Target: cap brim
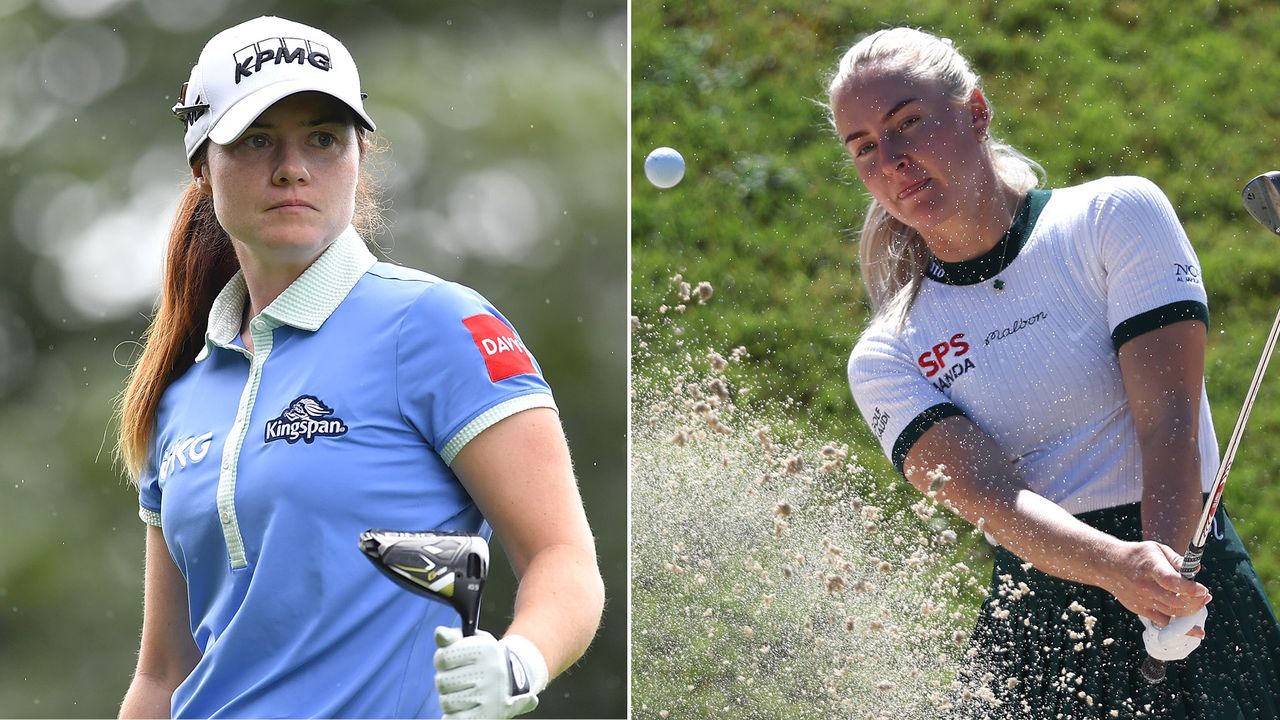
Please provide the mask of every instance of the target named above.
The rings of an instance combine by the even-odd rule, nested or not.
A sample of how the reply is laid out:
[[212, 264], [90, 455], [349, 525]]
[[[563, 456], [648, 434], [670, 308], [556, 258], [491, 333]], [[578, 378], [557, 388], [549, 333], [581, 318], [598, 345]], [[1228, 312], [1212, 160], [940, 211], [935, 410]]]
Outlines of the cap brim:
[[236, 140], [259, 116], [274, 104], [287, 96], [301, 92], [320, 92], [331, 96], [347, 105], [353, 112], [360, 123], [370, 130], [376, 130], [376, 126], [363, 108], [357, 97], [354, 101], [333, 93], [323, 88], [316, 88], [314, 84], [294, 81], [283, 81], [265, 86], [243, 98], [224, 113], [209, 131], [208, 139], [222, 146]]

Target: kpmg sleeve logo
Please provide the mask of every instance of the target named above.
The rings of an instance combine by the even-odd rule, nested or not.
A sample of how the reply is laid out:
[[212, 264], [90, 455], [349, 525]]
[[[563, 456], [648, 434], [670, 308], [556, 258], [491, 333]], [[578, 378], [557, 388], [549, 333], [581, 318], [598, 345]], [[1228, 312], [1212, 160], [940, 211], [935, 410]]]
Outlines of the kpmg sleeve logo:
[[282, 439], [291, 445], [302, 439], [307, 444], [313, 443], [316, 437], [336, 437], [346, 434], [348, 428], [340, 418], [330, 417], [334, 411], [314, 396], [304, 395], [295, 399], [279, 417], [267, 422], [264, 431], [264, 441], [269, 442]]
[[330, 70], [331, 56], [327, 47], [320, 43], [300, 38], [278, 37], [261, 40], [234, 53], [235, 71], [235, 84], [261, 70], [268, 64], [277, 65], [284, 63], [308, 64], [322, 71]]

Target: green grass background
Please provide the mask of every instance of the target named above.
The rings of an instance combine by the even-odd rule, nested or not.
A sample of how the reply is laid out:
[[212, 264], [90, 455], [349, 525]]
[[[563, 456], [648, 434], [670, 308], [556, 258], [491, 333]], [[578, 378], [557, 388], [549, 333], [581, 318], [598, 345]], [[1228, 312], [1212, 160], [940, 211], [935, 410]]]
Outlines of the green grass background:
[[[1225, 447], [1272, 318], [1280, 304], [1280, 240], [1250, 219], [1240, 203], [1240, 189], [1252, 176], [1280, 165], [1280, 5], [1264, 0], [1155, 2], [1084, 0], [923, 0], [910, 4], [874, 2], [637, 2], [632, 3], [632, 313], [641, 320], [634, 336], [633, 378], [644, 378], [702, 348], [746, 347], [750, 356], [732, 372], [749, 379], [734, 400], [740, 408], [766, 408], [793, 398], [791, 413], [827, 437], [850, 445], [898, 507], [914, 501], [914, 491], [899, 482], [877, 448], [849, 396], [844, 370], [849, 351], [866, 321], [866, 304], [858, 277], [856, 235], [867, 198], [828, 127], [823, 106], [826, 79], [842, 53], [863, 34], [886, 26], [911, 25], [951, 38], [973, 63], [995, 112], [992, 132], [1042, 163], [1054, 188], [1106, 175], [1143, 175], [1166, 191], [1201, 258], [1212, 314], [1205, 376], [1220, 444]], [[1275, 606], [1280, 597], [1280, 458], [1280, 380], [1271, 378], [1262, 388], [1226, 491], [1226, 501]], [[684, 334], [675, 337], [658, 306], [672, 303], [670, 279], [675, 274], [716, 286], [714, 302], [679, 319]], [[643, 156], [661, 144], [680, 149], [689, 167], [683, 183], [672, 190], [656, 190], [642, 175]], [[636, 582], [633, 599], [637, 619], [662, 599]], [[657, 685], [636, 677], [632, 707], [641, 709]], [[632, 651], [638, 669], [653, 646], [636, 640]], [[982, 561], [984, 549], [972, 542], [960, 551]], [[638, 548], [632, 560], [637, 573], [648, 559]], [[632, 527], [647, 521], [640, 506]]]

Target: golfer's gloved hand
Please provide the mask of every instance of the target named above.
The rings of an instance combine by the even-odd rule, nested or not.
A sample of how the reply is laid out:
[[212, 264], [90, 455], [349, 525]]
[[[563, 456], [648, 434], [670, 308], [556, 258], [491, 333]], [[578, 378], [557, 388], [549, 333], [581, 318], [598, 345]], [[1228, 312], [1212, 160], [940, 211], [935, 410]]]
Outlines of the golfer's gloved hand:
[[510, 718], [533, 710], [538, 704], [537, 695], [548, 683], [548, 670], [543, 656], [531, 640], [511, 633], [499, 640], [487, 632], [478, 629], [474, 636], [464, 637], [459, 629], [451, 627], [437, 627], [435, 631], [436, 651], [434, 656], [435, 680], [445, 718]]
[[1205, 628], [1208, 611], [1206, 606], [1191, 615], [1174, 617], [1165, 628], [1156, 628], [1148, 618], [1139, 616], [1145, 628], [1142, 637], [1148, 654], [1153, 658], [1164, 661], [1175, 661], [1184, 659], [1201, 644], [1202, 638], [1187, 634], [1195, 627]]

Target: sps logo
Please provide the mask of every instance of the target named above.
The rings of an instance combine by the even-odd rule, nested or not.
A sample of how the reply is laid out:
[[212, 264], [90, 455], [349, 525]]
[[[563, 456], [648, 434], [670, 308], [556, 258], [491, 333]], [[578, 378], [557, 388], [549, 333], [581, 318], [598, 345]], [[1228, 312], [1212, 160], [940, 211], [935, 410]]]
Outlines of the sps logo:
[[957, 333], [947, 340], [936, 344], [929, 350], [918, 357], [918, 364], [926, 378], [930, 379], [938, 390], [943, 391], [949, 388], [956, 378], [975, 367], [973, 359], [968, 356], [971, 346], [965, 339], [965, 333]]

